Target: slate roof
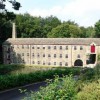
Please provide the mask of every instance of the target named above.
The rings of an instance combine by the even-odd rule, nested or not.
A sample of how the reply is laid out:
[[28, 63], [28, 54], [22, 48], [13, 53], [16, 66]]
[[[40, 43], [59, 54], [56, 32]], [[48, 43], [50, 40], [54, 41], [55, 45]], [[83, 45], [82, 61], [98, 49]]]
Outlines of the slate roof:
[[25, 44], [30, 45], [28, 44], [37, 45], [51, 45], [49, 44], [54, 45], [58, 45], [56, 44], [60, 45], [62, 44], [62, 45], [66, 44], [64, 45], [90, 45], [91, 43], [95, 43], [96, 45], [100, 45], [100, 38], [20, 38], [12, 39], [14, 38], [10, 38], [3, 43], [4, 44], [10, 44], [15, 45], [13, 44], [18, 45], [27, 45]]

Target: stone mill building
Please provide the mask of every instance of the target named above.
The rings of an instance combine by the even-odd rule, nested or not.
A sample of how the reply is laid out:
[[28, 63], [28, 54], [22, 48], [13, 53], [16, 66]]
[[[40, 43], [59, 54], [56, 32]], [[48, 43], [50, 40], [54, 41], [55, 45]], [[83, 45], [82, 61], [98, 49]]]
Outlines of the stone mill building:
[[100, 53], [100, 39], [98, 38], [17, 38], [17, 36], [15, 28], [15, 24], [13, 24], [12, 34], [12, 38], [10, 38], [4, 42], [2, 46], [3, 48], [3, 56], [4, 64], [17, 64], [34, 65], [52, 66], [64, 66], [68, 67], [75, 66], [92, 67], [96, 65], [98, 56]]

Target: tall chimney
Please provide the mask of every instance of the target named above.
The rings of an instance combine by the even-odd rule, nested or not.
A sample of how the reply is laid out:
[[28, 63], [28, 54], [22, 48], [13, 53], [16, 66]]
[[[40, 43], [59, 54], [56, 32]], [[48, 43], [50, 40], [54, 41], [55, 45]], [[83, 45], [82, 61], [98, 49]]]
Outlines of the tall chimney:
[[13, 39], [17, 38], [16, 29], [15, 23], [13, 23], [12, 26], [12, 37]]

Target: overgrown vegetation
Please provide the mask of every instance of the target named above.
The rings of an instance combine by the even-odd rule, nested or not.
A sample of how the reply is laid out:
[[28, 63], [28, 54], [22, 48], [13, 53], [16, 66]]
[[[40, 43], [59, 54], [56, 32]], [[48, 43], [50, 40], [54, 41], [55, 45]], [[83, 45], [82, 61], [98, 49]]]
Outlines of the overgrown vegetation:
[[51, 79], [54, 78], [55, 73], [56, 74], [60, 76], [73, 74], [74, 75], [80, 74], [80, 72], [81, 68], [61, 68], [63, 69], [59, 68], [54, 68], [56, 69], [45, 70], [41, 70], [25, 74], [26, 73], [22, 74], [24, 73], [20, 74], [22, 73], [17, 74], [5, 75], [0, 75], [0, 90], [2, 90], [15, 87], [24, 85], [36, 82], [43, 81], [47, 79]]
[[0, 75], [4, 75], [9, 74], [13, 71], [18, 70], [22, 70], [20, 69], [24, 68], [24, 65], [0, 65]]
[[43, 88], [41, 88], [39, 92], [33, 92], [28, 96], [25, 98], [23, 99], [26, 100], [75, 100], [74, 97], [75, 99], [76, 92], [75, 85], [76, 87], [76, 82], [70, 75], [69, 77], [67, 76], [62, 77], [62, 78], [56, 75], [54, 81], [53, 79], [53, 83], [52, 80], [49, 80], [48, 83], [49, 85], [47, 87]]
[[[100, 100], [100, 67], [99, 63], [95, 68], [77, 68], [73, 67], [69, 68], [61, 68], [61, 67], [45, 70], [40, 70], [34, 71], [30, 73], [25, 73], [9, 74], [10, 70], [11, 72], [18, 69], [21, 66], [13, 65], [8, 68], [6, 64], [3, 69], [1, 66], [1, 72], [7, 68], [6, 75], [0, 75], [0, 90], [4, 90], [10, 88], [16, 87], [28, 84], [41, 81], [45, 81], [47, 78], [47, 87], [43, 87], [37, 92], [33, 92], [27, 95], [27, 97], [23, 99], [26, 100]], [[76, 79], [72, 77], [76, 75], [79, 75], [78, 80], [76, 80]], [[26, 66], [21, 67], [24, 69], [25, 67]], [[41, 69], [41, 67], [36, 67], [39, 68]], [[30, 69], [32, 67], [31, 65]]]
[[76, 100], [100, 100], [100, 79], [96, 80], [98, 81], [93, 81], [92, 83], [90, 82], [83, 84], [82, 87], [81, 87], [79, 92], [78, 92], [76, 96]]
[[79, 80], [72, 79], [74, 78], [70, 76], [69, 77], [67, 76], [62, 77], [62, 78], [57, 76], [54, 80], [49, 82], [50, 83], [45, 89], [44, 87], [40, 89], [41, 90], [37, 92], [33, 92], [23, 99], [26, 100], [100, 100], [100, 65], [98, 65], [93, 69], [89, 68], [83, 69], [81, 72], [81, 76], [80, 74]]

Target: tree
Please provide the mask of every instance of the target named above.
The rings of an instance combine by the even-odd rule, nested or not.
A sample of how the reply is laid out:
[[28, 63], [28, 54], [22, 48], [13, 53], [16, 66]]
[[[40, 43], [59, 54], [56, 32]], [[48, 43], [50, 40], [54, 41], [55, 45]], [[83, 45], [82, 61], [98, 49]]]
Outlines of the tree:
[[95, 37], [95, 31], [94, 27], [90, 26], [92, 27], [88, 27], [86, 30], [86, 37], [91, 37], [91, 38]]
[[95, 28], [95, 37], [100, 38], [100, 19], [97, 23], [96, 21]]
[[73, 38], [78, 37], [82, 36], [81, 35], [81, 29], [77, 26], [79, 25], [74, 24], [67, 22], [69, 23], [65, 22], [55, 28], [52, 29], [51, 32], [48, 33], [48, 37], [53, 38], [64, 38], [65, 37], [69, 38], [70, 37], [75, 37]]
[[0, 0], [0, 9], [7, 10], [6, 8], [6, 4], [5, 6], [4, 2], [8, 2], [7, 1], [12, 4], [12, 8], [16, 9], [14, 10], [20, 10], [18, 9], [22, 6], [21, 5], [18, 1], [17, 3], [16, 0]]
[[23, 14], [24, 15], [20, 14], [16, 15], [16, 17], [15, 21], [17, 25], [18, 38], [19, 37], [25, 37], [23, 38], [28, 37], [33, 37], [42, 38], [46, 38], [48, 33], [49, 32], [54, 28], [62, 23], [61, 22], [58, 18], [52, 16], [44, 18], [40, 17], [34, 17], [27, 13]]
[[7, 9], [5, 4], [4, 3], [4, 2], [8, 2], [12, 4], [13, 9], [18, 10], [19, 10], [19, 9], [21, 6], [19, 2], [16, 2], [16, 0], [0, 0], [0, 64], [2, 61], [2, 44], [7, 38], [11, 37], [11, 35], [12, 31], [11, 33], [12, 28], [10, 27], [12, 27], [11, 22], [12, 21], [14, 20], [16, 16], [13, 12], [9, 12]]

